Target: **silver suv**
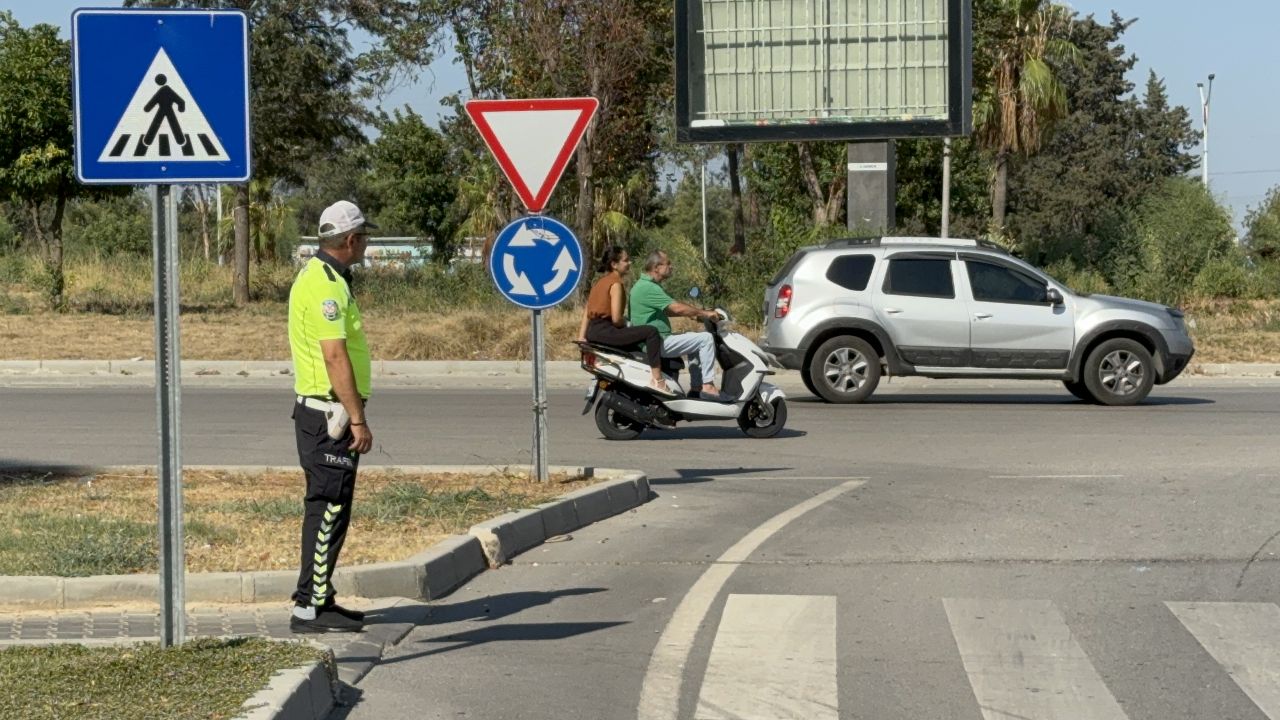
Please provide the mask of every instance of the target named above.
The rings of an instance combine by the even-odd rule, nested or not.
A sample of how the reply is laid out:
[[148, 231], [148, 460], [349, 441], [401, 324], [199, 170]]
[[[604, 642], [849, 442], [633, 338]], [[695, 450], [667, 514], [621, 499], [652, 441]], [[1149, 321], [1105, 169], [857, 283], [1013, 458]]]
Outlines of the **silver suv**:
[[798, 369], [808, 390], [833, 403], [861, 402], [871, 395], [883, 374], [952, 378], [1058, 379], [1078, 398], [1107, 405], [1132, 405], [1144, 399], [1155, 384], [1167, 384], [1183, 371], [1195, 351], [1181, 311], [1160, 304], [1108, 296], [1079, 294], [991, 243], [960, 239], [887, 237], [839, 240], [796, 252], [772, 280], [765, 294], [762, 347], [789, 369]]

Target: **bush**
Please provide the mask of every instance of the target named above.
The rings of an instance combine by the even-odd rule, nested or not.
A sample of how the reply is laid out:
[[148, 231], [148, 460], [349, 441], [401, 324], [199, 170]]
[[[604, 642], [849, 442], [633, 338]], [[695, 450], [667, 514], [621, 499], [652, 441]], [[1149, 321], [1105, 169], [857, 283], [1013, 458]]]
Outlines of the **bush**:
[[107, 254], [124, 253], [142, 255], [150, 255], [152, 248], [152, 231], [148, 205], [141, 193], [134, 192], [124, 196], [72, 202], [68, 207], [64, 227], [64, 243], [69, 253], [88, 250]]
[[723, 265], [710, 269], [710, 297], [707, 302], [724, 306], [740, 322], [757, 325], [763, 321], [762, 313], [764, 292], [768, 282], [794, 252], [805, 246], [817, 244], [834, 236], [848, 234], [842, 227], [813, 229], [808, 218], [786, 210], [775, 208], [766, 228], [749, 236], [746, 256], [728, 259]]
[[1186, 178], [1168, 178], [1141, 203], [1136, 214], [1135, 225], [1141, 246], [1141, 271], [1136, 280], [1138, 294], [1146, 299], [1173, 305], [1181, 304], [1190, 296], [1196, 278], [1204, 267], [1213, 260], [1226, 257], [1234, 249], [1234, 233], [1228, 213], [1220, 206], [1200, 183]]
[[1045, 268], [1046, 273], [1066, 286], [1073, 291], [1082, 294], [1110, 294], [1112, 290], [1106, 278], [1098, 270], [1087, 268], [1081, 269], [1069, 260], [1061, 260]]
[[1272, 299], [1280, 297], [1280, 259], [1260, 263], [1255, 269], [1250, 278], [1250, 296], [1262, 299]]
[[1231, 256], [1214, 259], [1207, 263], [1196, 276], [1193, 285], [1193, 291], [1196, 297], [1205, 299], [1220, 298], [1242, 298], [1248, 296], [1252, 289], [1249, 275], [1244, 265], [1243, 258], [1233, 253]]

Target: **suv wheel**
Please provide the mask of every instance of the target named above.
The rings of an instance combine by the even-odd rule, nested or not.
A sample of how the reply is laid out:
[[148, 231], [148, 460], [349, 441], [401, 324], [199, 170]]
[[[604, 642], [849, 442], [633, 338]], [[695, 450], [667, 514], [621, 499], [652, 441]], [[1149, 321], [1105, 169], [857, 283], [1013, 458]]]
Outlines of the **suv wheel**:
[[881, 375], [880, 357], [870, 344], [858, 337], [844, 335], [831, 338], [822, 344], [812, 358], [808, 367], [809, 376], [816, 394], [826, 401], [834, 403], [855, 403], [864, 401], [875, 390]]
[[1122, 338], [1115, 338], [1101, 343], [1091, 352], [1086, 361], [1083, 374], [1084, 384], [1096, 401], [1105, 405], [1117, 406], [1134, 405], [1143, 400], [1149, 393], [1154, 385], [1155, 369], [1151, 355], [1138, 341]]

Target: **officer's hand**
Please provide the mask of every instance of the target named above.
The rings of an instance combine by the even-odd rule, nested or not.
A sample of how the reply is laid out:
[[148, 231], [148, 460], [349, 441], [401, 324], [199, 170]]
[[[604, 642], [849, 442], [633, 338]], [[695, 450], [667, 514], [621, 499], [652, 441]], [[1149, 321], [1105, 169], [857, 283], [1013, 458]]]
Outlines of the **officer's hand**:
[[356, 425], [351, 426], [353, 436], [353, 440], [349, 447], [350, 450], [360, 454], [368, 453], [372, 449], [373, 437], [366, 420], [366, 424], [356, 426]]

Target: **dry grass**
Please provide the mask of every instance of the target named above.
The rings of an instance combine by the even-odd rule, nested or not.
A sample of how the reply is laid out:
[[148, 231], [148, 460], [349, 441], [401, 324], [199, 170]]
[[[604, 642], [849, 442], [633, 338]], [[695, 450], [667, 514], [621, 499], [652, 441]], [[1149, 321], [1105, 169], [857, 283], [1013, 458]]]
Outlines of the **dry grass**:
[[1195, 323], [1192, 333], [1196, 341], [1197, 350], [1196, 363], [1280, 363], [1280, 301], [1268, 300], [1240, 300], [1200, 302], [1186, 308], [1187, 318]]
[[[527, 360], [531, 358], [530, 314], [528, 310], [505, 309], [497, 310], [461, 310], [447, 314], [372, 310], [364, 313], [368, 337], [376, 360]], [[0, 315], [0, 360], [41, 359], [73, 359], [98, 360], [154, 357], [154, 322], [150, 317], [121, 316], [81, 313], [24, 315]], [[203, 360], [289, 360], [285, 306], [263, 304], [239, 311], [187, 313], [180, 318], [182, 357]], [[578, 352], [573, 343], [581, 318], [579, 308], [555, 308], [545, 312], [547, 357], [551, 360], [577, 360]]]
[[[157, 481], [155, 475], [99, 475], [90, 478], [0, 477], [0, 515], [8, 519], [0, 528], [0, 574], [69, 575], [145, 572], [156, 571]], [[445, 536], [464, 532], [473, 524], [508, 511], [535, 505], [597, 481], [585, 478], [554, 477], [544, 486], [524, 475], [425, 475], [375, 469], [360, 472], [353, 509], [354, 517], [341, 558], [343, 566], [402, 559], [424, 549]], [[186, 471], [184, 475], [187, 568], [191, 571], [238, 571], [297, 568], [304, 482], [300, 471], [265, 474]]]

